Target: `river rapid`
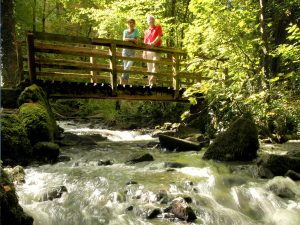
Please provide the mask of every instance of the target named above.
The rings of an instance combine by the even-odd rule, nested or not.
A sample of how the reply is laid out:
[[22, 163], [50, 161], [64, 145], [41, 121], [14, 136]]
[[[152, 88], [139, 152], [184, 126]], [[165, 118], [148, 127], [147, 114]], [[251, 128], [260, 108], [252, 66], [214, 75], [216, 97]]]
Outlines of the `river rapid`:
[[[61, 147], [61, 154], [69, 156], [72, 160], [65, 162], [60, 162], [53, 165], [45, 165], [26, 168], [26, 183], [16, 186], [20, 203], [24, 210], [34, 218], [34, 225], [169, 225], [173, 224], [242, 225], [258, 224], [265, 225], [300, 225], [300, 183], [284, 177], [276, 177], [272, 179], [258, 179], [255, 175], [256, 171], [254, 165], [228, 164], [212, 161], [205, 161], [201, 159], [204, 151], [171, 153], [153, 147], [148, 142], [159, 142], [150, 135], [136, 131], [113, 131], [96, 127], [90, 128], [91, 124], [77, 124], [71, 121], [58, 123], [67, 131], [77, 134], [99, 134], [108, 137], [107, 141], [99, 142], [94, 146], [83, 146]], [[166, 208], [171, 200], [177, 196], [190, 197], [192, 201], [190, 205], [198, 219], [192, 222], [187, 222], [177, 219], [166, 219], [163, 213], [154, 219], [147, 219], [147, 212], [153, 208]], [[46, 201], [39, 201], [41, 194], [50, 188], [64, 185], [67, 190], [61, 197]], [[154, 157], [154, 161], [129, 164], [124, 163], [135, 153], [149, 153]], [[186, 165], [181, 168], [166, 168], [166, 162], [176, 162]], [[261, 148], [265, 151], [277, 151], [274, 147], [265, 145]], [[113, 165], [100, 165], [99, 160], [110, 160]], [[162, 193], [166, 201], [158, 201], [158, 193]]]

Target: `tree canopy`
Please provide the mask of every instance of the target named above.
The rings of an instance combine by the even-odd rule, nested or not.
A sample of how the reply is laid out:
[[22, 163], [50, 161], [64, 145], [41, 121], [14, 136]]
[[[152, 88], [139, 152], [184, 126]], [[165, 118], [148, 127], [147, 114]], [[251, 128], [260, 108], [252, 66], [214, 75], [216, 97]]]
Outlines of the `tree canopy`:
[[[259, 122], [261, 126], [266, 127], [274, 133], [287, 133], [286, 129], [296, 129], [294, 125], [299, 123], [300, 65], [300, 0], [283, 1], [279, 0], [263, 0], [257, 1], [247, 0], [158, 0], [154, 2], [149, 0], [44, 0], [14, 0], [15, 36], [17, 40], [24, 40], [24, 31], [31, 30], [89, 37], [95, 37], [121, 39], [128, 18], [134, 18], [142, 39], [147, 26], [146, 15], [154, 15], [157, 21], [164, 29], [163, 45], [185, 49], [188, 54], [184, 69], [197, 72], [208, 79], [191, 87], [185, 93], [192, 103], [196, 103], [196, 94], [200, 92], [206, 94], [207, 107], [215, 121], [229, 121], [237, 115], [250, 115]], [[3, 78], [4, 84], [9, 84], [10, 77], [6, 74]], [[214, 126], [210, 120], [211, 125], [219, 129], [227, 124], [219, 123]], [[291, 128], [287, 128], [289, 123], [294, 124]]]

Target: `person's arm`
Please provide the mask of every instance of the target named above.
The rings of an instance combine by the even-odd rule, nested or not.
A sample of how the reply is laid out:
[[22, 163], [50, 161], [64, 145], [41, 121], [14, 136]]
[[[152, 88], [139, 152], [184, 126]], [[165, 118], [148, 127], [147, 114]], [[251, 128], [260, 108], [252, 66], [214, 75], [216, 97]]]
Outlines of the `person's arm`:
[[135, 31], [135, 37], [131, 38], [127, 38], [125, 34], [125, 31], [124, 33], [123, 40], [126, 41], [132, 41], [136, 43], [137, 43], [138, 39], [138, 35], [139, 35], [138, 31]]
[[158, 35], [155, 40], [151, 43], [152, 46], [156, 46], [154, 45], [159, 41], [160, 41], [162, 36]]

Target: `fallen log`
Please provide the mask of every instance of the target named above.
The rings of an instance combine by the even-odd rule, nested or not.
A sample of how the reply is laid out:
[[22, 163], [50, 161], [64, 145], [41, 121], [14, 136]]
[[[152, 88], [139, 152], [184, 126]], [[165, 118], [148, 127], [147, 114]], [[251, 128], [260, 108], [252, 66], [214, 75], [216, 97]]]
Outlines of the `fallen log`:
[[168, 149], [166, 150], [174, 151], [172, 150], [179, 151], [185, 151], [200, 150], [201, 148], [201, 144], [199, 143], [194, 142], [169, 136], [161, 134], [159, 135], [159, 139], [161, 147]]

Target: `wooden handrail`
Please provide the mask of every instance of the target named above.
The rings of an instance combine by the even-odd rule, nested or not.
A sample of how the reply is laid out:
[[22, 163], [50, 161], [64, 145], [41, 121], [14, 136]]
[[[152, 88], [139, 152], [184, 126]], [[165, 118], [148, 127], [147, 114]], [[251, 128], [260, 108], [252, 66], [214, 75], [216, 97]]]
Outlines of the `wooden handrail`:
[[[94, 84], [99, 79], [110, 80], [110, 86], [112, 90], [112, 95], [117, 97], [118, 75], [125, 72], [133, 75], [129, 80], [146, 84], [145, 76], [151, 75], [155, 75], [159, 82], [171, 84], [174, 91], [174, 98], [178, 98], [180, 85], [187, 84], [191, 82], [197, 82], [202, 78], [197, 74], [193, 74], [180, 71], [180, 61], [182, 56], [187, 55], [183, 50], [163, 47], [155, 47], [151, 48], [147, 45], [140, 43], [137, 44], [120, 40], [111, 39], [78, 37], [58, 34], [35, 32], [36, 33], [28, 32], [26, 44], [28, 52], [27, 57], [28, 62], [27, 67], [30, 77], [30, 82], [35, 83], [37, 79], [42, 77], [57, 78], [69, 78], [90, 79]], [[161, 58], [157, 61], [142, 58], [140, 51], [153, 51], [161, 54]], [[158, 73], [147, 72], [146, 67], [141, 67], [141, 63], [154, 63], [159, 64], [161, 68]], [[135, 57], [122, 57], [121, 50], [125, 48], [138, 50]], [[120, 63], [124, 60], [130, 60], [137, 63], [129, 71], [125, 71]], [[22, 62], [27, 59], [21, 55], [21, 47], [25, 43], [21, 43], [18, 49], [20, 55], [17, 60]], [[18, 67], [26, 72], [26, 66], [23, 70], [23, 63]], [[98, 73], [106, 73], [106, 76]]]

